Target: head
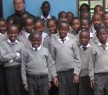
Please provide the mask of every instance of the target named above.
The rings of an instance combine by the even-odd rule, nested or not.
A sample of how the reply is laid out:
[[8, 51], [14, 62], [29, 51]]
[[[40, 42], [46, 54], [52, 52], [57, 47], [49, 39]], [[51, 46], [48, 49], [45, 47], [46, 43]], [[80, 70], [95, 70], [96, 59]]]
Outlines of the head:
[[52, 34], [58, 33], [57, 32], [57, 23], [56, 19], [48, 19], [47, 23], [48, 31]]
[[86, 19], [81, 19], [81, 29], [84, 30], [89, 30], [89, 29], [91, 25], [90, 20]]
[[88, 30], [82, 30], [80, 33], [79, 38], [80, 44], [84, 46], [88, 46], [87, 45], [89, 42], [90, 38], [90, 34]]
[[97, 14], [103, 15], [104, 11], [104, 8], [100, 5], [96, 5], [94, 9], [94, 13]]
[[80, 18], [83, 19], [90, 19], [90, 13], [86, 12], [81, 12], [80, 14]]
[[22, 31], [24, 22], [23, 22], [22, 18], [18, 17], [17, 17], [13, 20], [13, 24], [17, 26], [19, 30], [20, 33]]
[[60, 23], [59, 21], [58, 28], [59, 34], [61, 39], [64, 39], [67, 35], [70, 29], [69, 28], [70, 25], [69, 24], [67, 21], [61, 21]]
[[94, 26], [96, 26], [96, 27], [101, 25], [102, 23], [102, 15], [98, 14], [94, 14], [92, 17], [92, 21]]
[[4, 34], [6, 32], [7, 28], [7, 22], [4, 18], [0, 18], [0, 33]]
[[74, 18], [74, 14], [71, 12], [67, 12], [66, 15], [66, 17], [69, 23], [71, 24], [72, 19]]
[[80, 21], [80, 19], [78, 17], [74, 17], [76, 18], [73, 18], [71, 25], [72, 29], [76, 31], [79, 31], [80, 29], [80, 24], [81, 26]]
[[50, 3], [48, 1], [44, 1], [42, 4], [41, 8], [42, 12], [42, 13], [44, 16], [48, 16], [50, 11]]
[[34, 18], [31, 16], [30, 16], [26, 18], [24, 22], [24, 27], [26, 31], [26, 32], [31, 33], [33, 31], [34, 25]]
[[19, 13], [23, 13], [24, 12], [25, 0], [14, 0], [13, 3], [16, 11], [21, 12]]
[[61, 11], [60, 13], [59, 11], [58, 18], [59, 19], [63, 18], [66, 19], [66, 12], [65, 11]]
[[105, 28], [107, 27], [101, 26], [99, 27], [98, 27], [96, 31], [97, 31], [97, 37], [100, 42], [100, 43], [105, 44], [106, 44], [108, 36], [108, 30]]
[[36, 19], [35, 23], [34, 24], [34, 30], [36, 31], [43, 32], [44, 28], [44, 21], [41, 19]]
[[13, 23], [14, 17], [11, 17], [7, 19], [8, 26], [12, 25]]
[[29, 39], [32, 45], [32, 47], [37, 48], [41, 45], [42, 40], [42, 36], [40, 32], [36, 31], [35, 31], [31, 33], [29, 37]]
[[103, 22], [106, 28], [108, 29], [108, 12], [105, 12], [103, 15]]
[[19, 33], [18, 27], [15, 25], [10, 25], [8, 28], [7, 34], [9, 39], [11, 42], [15, 42], [15, 40], [16, 40]]
[[88, 4], [85, 3], [81, 5], [79, 10], [81, 10], [79, 11], [83, 13], [84, 12], [88, 12], [89, 14], [90, 9]]
[[22, 13], [21, 18], [24, 20], [31, 15], [29, 13], [25, 11], [25, 12]]

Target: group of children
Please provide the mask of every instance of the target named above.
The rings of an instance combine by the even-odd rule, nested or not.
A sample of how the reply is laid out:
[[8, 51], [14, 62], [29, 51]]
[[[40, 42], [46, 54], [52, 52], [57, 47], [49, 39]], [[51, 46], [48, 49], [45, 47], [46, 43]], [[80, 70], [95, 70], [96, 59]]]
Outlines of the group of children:
[[[67, 12], [67, 13], [63, 11], [58, 14], [58, 20], [54, 18], [49, 19], [44, 24], [44, 20], [38, 17], [35, 17], [26, 12], [22, 15], [22, 20], [14, 19], [11, 18], [7, 21], [0, 17], [0, 95], [49, 95], [104, 95], [108, 95], [108, 44], [107, 40], [108, 36], [108, 12], [104, 12], [103, 7], [98, 4], [94, 9], [94, 14], [91, 21], [89, 13], [90, 15], [89, 7], [86, 3], [80, 6], [80, 17], [74, 17], [73, 12]], [[46, 27], [48, 31], [44, 31]]]

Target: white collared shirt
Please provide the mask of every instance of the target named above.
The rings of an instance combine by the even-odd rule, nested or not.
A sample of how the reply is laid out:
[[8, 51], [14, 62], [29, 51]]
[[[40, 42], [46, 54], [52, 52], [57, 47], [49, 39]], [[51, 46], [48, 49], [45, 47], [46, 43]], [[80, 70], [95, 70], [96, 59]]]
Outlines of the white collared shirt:
[[20, 41], [16, 40], [13, 42], [11, 42], [8, 38], [8, 41], [7, 42], [12, 45], [18, 44], [19, 42]]
[[41, 16], [41, 19], [47, 20], [47, 19], [51, 19], [51, 15], [49, 14], [47, 17], [46, 19], [42, 14]]
[[86, 46], [81, 45], [80, 47], [83, 51], [83, 47], [85, 47], [89, 48], [91, 46], [89, 42]]
[[[105, 50], [108, 50], [108, 43], [107, 41]], [[96, 43], [101, 47], [101, 46], [104, 45], [99, 42]]]
[[41, 48], [41, 44], [37, 49], [31, 46], [31, 48], [35, 51], [36, 49], [38, 52]]
[[[63, 39], [64, 41], [64, 43], [68, 41], [70, 38], [69, 39], [68, 35]], [[61, 43], [63, 43], [62, 38], [61, 40], [59, 36], [58, 41]]]

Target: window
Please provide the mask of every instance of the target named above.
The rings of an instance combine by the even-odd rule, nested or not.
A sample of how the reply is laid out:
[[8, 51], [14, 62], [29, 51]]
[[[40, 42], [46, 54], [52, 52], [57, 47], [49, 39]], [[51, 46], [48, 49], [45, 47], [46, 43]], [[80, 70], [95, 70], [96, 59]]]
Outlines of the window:
[[84, 3], [88, 4], [90, 6], [90, 10], [91, 16], [93, 15], [94, 11], [94, 7], [97, 5], [102, 5], [105, 10], [108, 11], [108, 0], [79, 0], [78, 4], [80, 9], [80, 6]]

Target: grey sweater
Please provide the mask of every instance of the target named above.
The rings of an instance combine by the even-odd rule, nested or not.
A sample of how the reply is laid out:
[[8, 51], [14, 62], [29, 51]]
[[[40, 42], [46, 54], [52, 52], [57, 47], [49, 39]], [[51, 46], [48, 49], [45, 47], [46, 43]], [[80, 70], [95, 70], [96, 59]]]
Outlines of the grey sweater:
[[89, 75], [89, 66], [91, 54], [92, 48], [92, 46], [90, 46], [84, 51], [79, 45], [79, 51], [81, 59], [81, 68], [80, 77], [84, 76]]
[[81, 67], [80, 60], [80, 55], [78, 50], [78, 46], [74, 43], [74, 40], [69, 38], [69, 40], [64, 43], [61, 43], [58, 41], [59, 35], [58, 35], [52, 39], [51, 44], [51, 53], [53, 60], [53, 64], [55, 64], [56, 72], [70, 70], [70, 69], [74, 69], [74, 73], [78, 74], [79, 75]]
[[[17, 54], [15, 53], [20, 53], [21, 56], [22, 51], [23, 49], [24, 51], [24, 46], [22, 42], [19, 42], [13, 45], [9, 43], [8, 43], [7, 39], [6, 41], [3, 41], [0, 46], [0, 59], [3, 63], [4, 61], [4, 67], [7, 67], [16, 65], [20, 65], [21, 63], [21, 57], [20, 55], [16, 60]], [[13, 62], [11, 63], [8, 62], [11, 60], [13, 60]]]
[[93, 46], [93, 48], [91, 54], [92, 55], [91, 58], [92, 56], [91, 61], [89, 65], [89, 74], [92, 81], [94, 78], [94, 73], [108, 73], [108, 45], [106, 50], [105, 50], [100, 46], [99, 46], [96, 42]]
[[[34, 50], [30, 47], [31, 48], [27, 48], [23, 53], [22, 60], [21, 73], [22, 71], [23, 84], [27, 84], [27, 74], [32, 75], [30, 74], [35, 75], [49, 74], [50, 75], [51, 74], [53, 78], [55, 75], [56, 77], [56, 73], [53, 68], [55, 66], [51, 65], [51, 57], [50, 56], [47, 48], [41, 47], [41, 49], [36, 51]], [[50, 71], [51, 73], [49, 73]]]

